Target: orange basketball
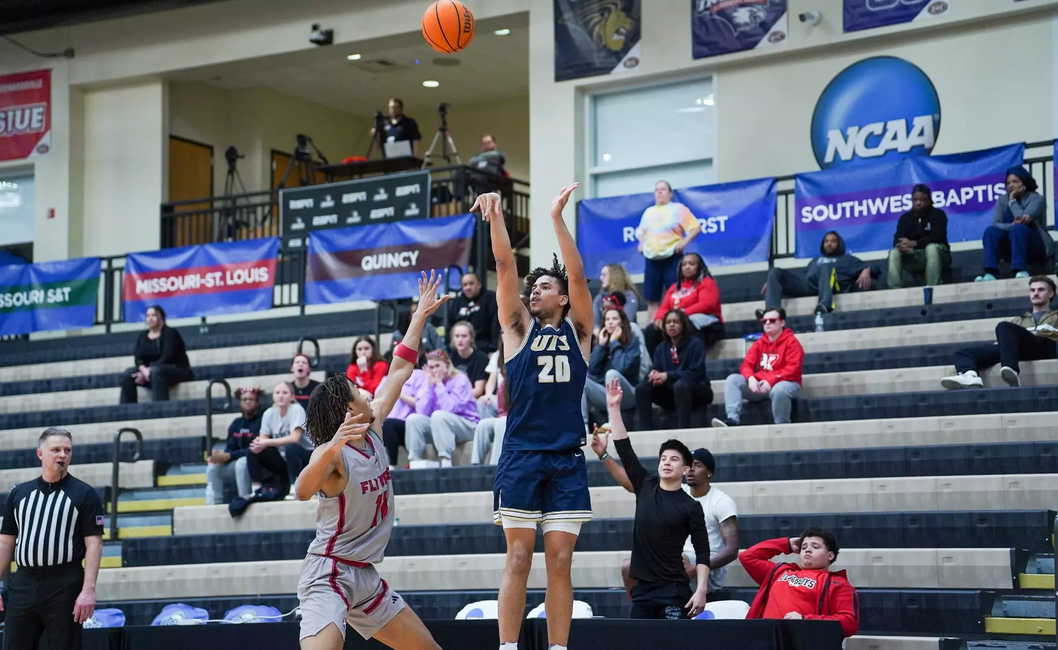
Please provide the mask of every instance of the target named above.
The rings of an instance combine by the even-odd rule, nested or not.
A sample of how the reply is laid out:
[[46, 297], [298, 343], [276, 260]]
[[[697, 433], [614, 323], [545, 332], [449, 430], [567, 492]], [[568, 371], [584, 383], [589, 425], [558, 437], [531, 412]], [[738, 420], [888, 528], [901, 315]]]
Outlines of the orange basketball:
[[474, 37], [475, 29], [475, 20], [471, 10], [458, 0], [437, 0], [427, 8], [422, 20], [422, 34], [429, 45], [438, 52], [449, 54], [461, 51], [468, 46]]

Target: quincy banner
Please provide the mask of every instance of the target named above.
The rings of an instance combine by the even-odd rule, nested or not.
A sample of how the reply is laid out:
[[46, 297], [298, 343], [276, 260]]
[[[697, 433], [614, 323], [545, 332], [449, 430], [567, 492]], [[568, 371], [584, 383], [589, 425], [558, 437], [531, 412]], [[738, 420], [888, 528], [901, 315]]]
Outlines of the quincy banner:
[[900, 216], [911, 209], [911, 191], [914, 184], [923, 183], [930, 187], [934, 206], [945, 211], [948, 217], [948, 242], [979, 240], [985, 228], [991, 224], [996, 200], [1005, 193], [1005, 169], [1023, 163], [1024, 145], [1018, 144], [986, 150], [942, 156], [909, 158], [902, 161], [859, 165], [796, 175], [795, 180], [795, 211], [796, 257], [803, 258], [816, 256], [825, 231], [836, 230], [842, 235], [850, 253], [887, 250], [892, 247], [895, 229]]
[[785, 42], [787, 38], [787, 0], [691, 0], [692, 55], [696, 59], [769, 46]]
[[899, 24], [946, 14], [954, 0], [843, 0], [844, 32], [850, 32]]
[[641, 0], [553, 0], [555, 45], [554, 52], [555, 82], [619, 72], [637, 67], [640, 61]]
[[229, 243], [199, 245], [142, 253], [129, 254], [126, 259], [124, 279], [124, 322], [140, 322], [151, 305], [159, 305], [164, 309], [168, 318], [194, 317], [263, 310], [272, 308], [279, 238], [265, 238]]
[[21, 159], [47, 153], [50, 147], [50, 69], [0, 76], [0, 161]]
[[325, 304], [364, 300], [403, 300], [417, 294], [417, 281], [422, 271], [443, 270], [452, 265], [465, 268], [469, 261], [475, 224], [474, 214], [463, 214], [458, 216], [311, 232], [309, 242], [305, 289], [306, 304]]
[[[672, 200], [684, 204], [699, 221], [702, 230], [690, 245], [687, 252], [698, 252], [710, 266], [719, 266], [768, 261], [777, 199], [775, 178], [677, 189]], [[588, 277], [597, 277], [603, 266], [612, 263], [622, 263], [631, 274], [642, 273], [645, 265], [643, 256], [639, 252], [635, 231], [645, 210], [654, 204], [653, 194], [645, 193], [618, 197], [583, 200], [578, 205], [577, 240]]]
[[101, 266], [100, 258], [82, 258], [54, 262], [0, 266], [0, 335], [20, 335], [39, 331], [84, 328], [94, 325]]

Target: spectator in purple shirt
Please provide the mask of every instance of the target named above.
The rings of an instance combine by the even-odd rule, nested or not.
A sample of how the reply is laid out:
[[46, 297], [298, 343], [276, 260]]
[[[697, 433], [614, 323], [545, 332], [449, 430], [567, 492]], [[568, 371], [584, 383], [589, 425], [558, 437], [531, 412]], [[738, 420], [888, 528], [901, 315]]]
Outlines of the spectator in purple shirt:
[[[389, 461], [389, 467], [395, 470], [398, 460], [400, 446], [406, 446], [406, 421], [409, 415], [415, 413], [416, 396], [421, 386], [426, 383], [426, 374], [424, 370], [415, 369], [403, 387], [400, 395], [389, 415], [382, 423], [383, 438]], [[377, 388], [381, 389], [386, 381], [385, 377]]]
[[458, 445], [472, 440], [479, 417], [471, 383], [468, 376], [454, 367], [448, 354], [443, 350], [434, 350], [426, 354], [425, 381], [415, 393], [415, 413], [408, 416], [406, 423], [406, 445], [409, 455], [409, 461], [421, 460], [427, 444], [433, 443], [442, 467], [451, 467], [452, 455]]

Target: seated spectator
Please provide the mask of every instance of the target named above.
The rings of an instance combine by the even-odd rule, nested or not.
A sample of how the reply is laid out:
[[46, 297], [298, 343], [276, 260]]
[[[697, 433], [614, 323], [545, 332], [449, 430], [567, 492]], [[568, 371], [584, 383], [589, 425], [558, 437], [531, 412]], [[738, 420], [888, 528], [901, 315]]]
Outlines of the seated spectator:
[[[475, 429], [474, 438], [474, 446], [471, 464], [484, 464], [488, 455], [488, 463], [494, 465], [498, 463], [506, 430], [507, 414], [509, 407], [509, 393], [507, 389], [505, 364], [500, 360], [497, 364], [497, 371], [490, 378], [490, 384], [495, 377], [495, 387], [494, 391], [496, 396], [494, 415], [483, 415]], [[501, 338], [498, 350], [493, 354], [499, 357], [503, 356], [503, 346]]]
[[663, 337], [662, 315], [675, 308], [687, 314], [696, 331], [700, 334], [707, 348], [724, 338], [724, 331], [721, 311], [720, 290], [701, 256], [696, 253], [688, 253], [681, 258], [680, 269], [680, 280], [669, 287], [659, 309], [653, 316], [653, 325], [648, 327], [645, 333], [647, 348], [651, 355]]
[[657, 311], [666, 288], [678, 281], [680, 258], [686, 248], [700, 232], [701, 224], [684, 204], [672, 201], [673, 193], [671, 186], [667, 181], [657, 181], [654, 191], [655, 204], [644, 211], [634, 234], [639, 241], [638, 250], [645, 256], [644, 297], [648, 302], [648, 309], [652, 314]]
[[499, 396], [497, 392], [501, 377], [501, 370], [506, 365], [500, 359], [502, 348], [502, 337], [497, 350], [488, 356], [489, 360], [485, 370], [487, 375], [484, 394], [477, 399], [477, 403], [479, 414], [482, 418], [497, 418]]
[[451, 467], [453, 454], [458, 445], [472, 440], [479, 417], [470, 381], [466, 375], [454, 367], [447, 353], [442, 350], [436, 350], [427, 354], [426, 379], [415, 394], [415, 413], [408, 416], [406, 423], [406, 444], [410, 461], [421, 460], [427, 444], [433, 443], [442, 467]]
[[1032, 311], [998, 324], [995, 329], [996, 343], [968, 347], [957, 350], [953, 356], [957, 374], [942, 379], [942, 386], [947, 389], [983, 388], [983, 382], [979, 375], [980, 370], [997, 364], [1001, 365], [1000, 376], [1011, 388], [1020, 386], [1020, 361], [1055, 359], [1058, 339], [1058, 311], [1049, 307], [1056, 294], [1056, 283], [1046, 276], [1033, 276], [1029, 281], [1029, 297]]
[[505, 156], [504, 152], [498, 150], [494, 137], [490, 134], [484, 134], [481, 139], [481, 152], [471, 157], [466, 165], [472, 169], [502, 177], [507, 177], [508, 174], [505, 169]]
[[[416, 368], [402, 388], [401, 394], [395, 403], [389, 415], [382, 423], [383, 441], [387, 452], [390, 469], [395, 469], [398, 462], [400, 446], [405, 446], [406, 436], [406, 423], [407, 417], [415, 412], [416, 401], [415, 397], [420, 389], [426, 382], [426, 374], [424, 370]], [[379, 385], [380, 389], [386, 382], [385, 378]], [[420, 354], [420, 362], [422, 358]]]
[[594, 326], [596, 336], [603, 325], [603, 299], [615, 293], [621, 294], [624, 298], [622, 306], [631, 321], [635, 322], [638, 309], [639, 294], [629, 277], [625, 268], [622, 264], [606, 264], [600, 272], [600, 289], [593, 301], [593, 308], [595, 317]]
[[[435, 350], [444, 349], [444, 341], [434, 326], [427, 323], [422, 330], [421, 339], [415, 348], [422, 354]], [[391, 359], [393, 351], [403, 338], [403, 334], [407, 329], [418, 307], [418, 300], [416, 296], [410, 303], [408, 312], [400, 315], [398, 319], [397, 329], [393, 332], [390, 349], [387, 354], [387, 359]]]
[[587, 380], [585, 384], [584, 397], [587, 407], [604, 414], [606, 410], [606, 385], [612, 380], [618, 380], [623, 393], [624, 402], [621, 407], [623, 411], [635, 408], [635, 386], [638, 382], [640, 369], [639, 358], [640, 352], [638, 344], [633, 337], [629, 320], [624, 311], [611, 303], [607, 303], [604, 324], [597, 334], [597, 343], [592, 350], [589, 359]]
[[[833, 533], [817, 528], [809, 528], [798, 537], [772, 539], [756, 544], [740, 554], [739, 559], [746, 572], [760, 586], [746, 619], [834, 620], [839, 622], [846, 637], [852, 636], [857, 632], [859, 624], [858, 598], [855, 590], [849, 582], [845, 571], [830, 572], [830, 565], [836, 560], [840, 548]], [[793, 553], [800, 555], [801, 564], [789, 562], [773, 563], [774, 556]]]
[[485, 393], [488, 376], [487, 369], [489, 362], [489, 357], [483, 352], [475, 348], [477, 342], [474, 326], [466, 321], [459, 321], [451, 326], [451, 346], [448, 350], [453, 367], [467, 375], [473, 387], [473, 394], [475, 399], [482, 397]]
[[830, 231], [824, 236], [820, 249], [821, 255], [811, 261], [803, 271], [771, 268], [761, 292], [767, 306], [779, 306], [783, 297], [801, 297], [818, 295], [817, 312], [827, 313], [834, 309], [833, 295], [835, 291], [846, 292], [857, 290], [871, 290], [874, 278], [880, 275], [879, 268], [847, 253], [844, 241], [836, 231]]
[[267, 448], [280, 449], [286, 464], [290, 485], [294, 485], [302, 469], [307, 465], [314, 448], [310, 438], [305, 433], [306, 414], [304, 409], [293, 400], [293, 392], [289, 384], [280, 381], [275, 387], [272, 395], [274, 404], [265, 411], [261, 425], [260, 434], [251, 444], [251, 451], [257, 455]]
[[999, 275], [999, 261], [1009, 259], [1011, 268], [1017, 278], [1028, 278], [1031, 264], [1043, 262], [1052, 256], [1054, 251], [1054, 242], [1047, 230], [1046, 217], [1046, 204], [1042, 196], [1037, 192], [1038, 186], [1036, 181], [1023, 166], [1015, 166], [1006, 170], [1006, 184], [1007, 194], [997, 200], [992, 225], [985, 229], [983, 237], [984, 259], [984, 274], [977, 277], [974, 281], [994, 281]]
[[629, 324], [635, 341], [640, 353], [640, 365], [636, 383], [643, 380], [649, 373], [652, 368], [652, 362], [651, 353], [647, 350], [645, 334], [636, 322], [630, 312], [625, 309], [626, 301], [625, 295], [619, 292], [615, 292], [603, 297], [602, 305], [605, 310], [614, 307], [620, 308], [629, 317]]
[[903, 287], [902, 272], [905, 268], [911, 272], [925, 271], [926, 286], [937, 286], [941, 284], [943, 269], [951, 266], [951, 256], [947, 235], [947, 214], [942, 210], [934, 207], [930, 188], [923, 184], [916, 184], [912, 192], [912, 209], [899, 218], [893, 240], [893, 248], [889, 254], [888, 287], [895, 289]]
[[224, 503], [224, 490], [226, 484], [235, 484], [238, 496], [249, 496], [252, 492], [252, 482], [246, 458], [252, 442], [259, 435], [262, 424], [262, 415], [260, 411], [259, 388], [238, 388], [235, 392], [241, 415], [233, 420], [228, 429], [227, 439], [223, 449], [213, 448], [207, 460], [206, 478], [207, 482], [205, 494], [206, 505], [218, 505]]
[[791, 422], [792, 402], [801, 395], [802, 373], [804, 352], [792, 329], [785, 328], [786, 314], [785, 309], [769, 307], [761, 319], [763, 334], [749, 349], [738, 373], [727, 377], [725, 385], [725, 403], [726, 419], [713, 418], [713, 427], [736, 426], [740, 424], [743, 397], [752, 402], [770, 399], [774, 423], [779, 424]]
[[311, 361], [307, 354], [299, 353], [293, 358], [292, 362], [291, 371], [294, 375], [292, 386], [296, 402], [304, 408], [308, 403], [311, 393], [320, 383], [310, 378], [311, 370]]
[[166, 325], [165, 312], [159, 305], [147, 308], [145, 319], [148, 329], [140, 334], [135, 344], [134, 353], [135, 366], [124, 371], [121, 387], [120, 403], [125, 404], [138, 403], [137, 386], [151, 386], [154, 401], [168, 401], [170, 388], [179, 383], [194, 380], [194, 374], [191, 369], [184, 342], [178, 331]]
[[454, 323], [467, 322], [472, 326], [475, 333], [475, 348], [485, 353], [491, 352], [496, 349], [500, 331], [495, 293], [484, 288], [477, 275], [469, 272], [462, 276], [461, 283], [462, 292], [450, 300], [448, 306], [448, 328], [454, 327]]
[[694, 404], [707, 405], [713, 401], [713, 393], [706, 373], [704, 344], [694, 333], [693, 327], [684, 312], [673, 309], [664, 316], [664, 324], [667, 341], [656, 348], [653, 362], [654, 368], [636, 388], [636, 401], [640, 430], [648, 431], [653, 429], [653, 415], [652, 404], [657, 404], [667, 411], [675, 411], [679, 428], [690, 428]]
[[374, 396], [378, 386], [388, 373], [389, 364], [379, 357], [377, 345], [370, 336], [360, 336], [354, 343], [346, 375], [355, 385], [370, 396]]

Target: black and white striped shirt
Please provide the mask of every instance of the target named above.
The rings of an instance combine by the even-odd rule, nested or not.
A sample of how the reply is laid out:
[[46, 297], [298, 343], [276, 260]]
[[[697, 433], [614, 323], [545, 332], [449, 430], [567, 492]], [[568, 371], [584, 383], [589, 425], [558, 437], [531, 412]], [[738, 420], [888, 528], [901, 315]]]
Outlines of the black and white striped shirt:
[[19, 567], [47, 567], [82, 562], [86, 554], [85, 536], [103, 535], [104, 511], [100, 497], [91, 486], [68, 475], [54, 484], [39, 478], [15, 486], [8, 497], [0, 534], [16, 536], [15, 560]]

